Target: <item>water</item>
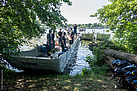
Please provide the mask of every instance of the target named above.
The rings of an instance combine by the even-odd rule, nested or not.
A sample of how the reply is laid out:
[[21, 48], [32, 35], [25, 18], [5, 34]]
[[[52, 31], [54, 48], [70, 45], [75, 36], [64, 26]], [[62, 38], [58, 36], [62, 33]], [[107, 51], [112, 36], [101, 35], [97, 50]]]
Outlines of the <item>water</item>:
[[90, 69], [89, 64], [83, 59], [86, 59], [86, 57], [89, 53], [90, 56], [93, 56], [92, 51], [89, 50], [88, 45], [88, 44], [91, 42], [87, 41], [82, 40], [80, 43], [79, 47], [78, 48], [77, 52], [76, 56], [77, 54], [76, 58], [73, 59], [72, 57], [72, 60], [69, 61], [73, 61], [75, 62], [71, 65], [71, 69], [69, 75], [73, 76], [77, 74], [79, 74], [83, 71], [81, 70], [85, 68]]
[[[69, 60], [71, 62], [67, 64], [69, 65], [66, 66], [69, 66], [65, 68], [69, 70], [69, 72], [68, 70], [69, 75], [73, 76], [77, 74], [80, 74], [84, 68], [90, 69], [89, 64], [83, 59], [86, 59], [87, 54], [88, 55], [93, 56], [92, 50], [91, 52], [89, 49], [89, 43], [92, 41], [88, 41], [82, 40], [80, 43], [79, 47], [78, 48], [76, 56], [77, 54], [76, 58], [75, 56], [71, 58], [73, 59]], [[86, 31], [82, 33], [93, 33], [93, 31], [96, 33], [111, 34], [110, 38], [114, 37], [113, 36], [113, 35], [112, 31], [107, 32], [105, 31], [109, 29], [86, 29]], [[79, 31], [78, 32], [79, 34]]]

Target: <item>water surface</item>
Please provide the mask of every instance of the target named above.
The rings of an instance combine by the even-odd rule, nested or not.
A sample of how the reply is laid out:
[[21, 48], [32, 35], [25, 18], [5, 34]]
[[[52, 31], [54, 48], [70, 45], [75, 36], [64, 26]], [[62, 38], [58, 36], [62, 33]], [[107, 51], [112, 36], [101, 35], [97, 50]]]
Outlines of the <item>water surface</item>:
[[66, 71], [67, 69], [67, 73], [72, 76], [77, 75], [75, 74], [79, 74], [83, 71], [81, 70], [85, 68], [90, 69], [89, 64], [83, 59], [86, 59], [86, 57], [89, 53], [90, 56], [93, 56], [92, 51], [90, 51], [88, 45], [90, 42], [91, 41], [86, 41], [82, 40], [79, 45], [78, 47], [78, 51], [77, 49], [76, 55], [75, 53], [69, 61], [65, 69]]

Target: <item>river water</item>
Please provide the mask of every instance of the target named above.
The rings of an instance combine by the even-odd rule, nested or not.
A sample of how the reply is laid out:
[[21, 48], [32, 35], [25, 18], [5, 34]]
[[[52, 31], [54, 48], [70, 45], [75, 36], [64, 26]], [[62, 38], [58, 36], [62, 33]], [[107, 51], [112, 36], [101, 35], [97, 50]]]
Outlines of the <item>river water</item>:
[[[92, 51], [89, 50], [89, 46], [88, 46], [91, 41], [87, 41], [84, 40], [80, 41], [79, 46], [76, 51], [76, 54], [74, 55], [73, 56], [68, 62], [68, 64], [67, 64], [64, 72], [65, 74], [69, 74], [69, 75], [73, 76], [77, 74], [80, 74], [84, 68], [90, 69], [89, 64], [83, 59], [86, 59], [86, 57], [89, 53], [90, 56], [93, 56]], [[95, 30], [95, 33], [106, 33], [104, 34], [110, 33], [111, 35], [111, 32], [104, 32], [104, 30], [102, 29], [96, 29], [92, 30], [93, 29], [88, 29], [87, 28], [86, 33], [91, 33]], [[8, 68], [17, 72], [24, 72], [21, 70], [15, 69], [9, 65], [8, 67], [7, 65]], [[37, 40], [35, 39], [34, 43], [38, 42], [39, 41], [44, 41], [45, 39], [45, 35], [43, 35], [41, 39]], [[21, 48], [23, 49], [29, 49], [29, 48], [28, 46], [24, 46], [24, 47]], [[105, 30], [107, 30], [106, 28]]]
[[[79, 74], [83, 71], [81, 70], [85, 68], [90, 69], [89, 64], [83, 59], [86, 59], [86, 56], [89, 55], [92, 57], [93, 56], [92, 51], [89, 50], [89, 43], [93, 41], [90, 41], [82, 40], [79, 45], [76, 55], [77, 56], [72, 57], [72, 59], [68, 61], [72, 61], [68, 64], [70, 65], [66, 65], [69, 67], [65, 67], [70, 71], [68, 71], [69, 75], [75, 76], [73, 75]], [[82, 33], [92, 33], [94, 31], [96, 33], [111, 34], [110, 39], [112, 38], [114, 34], [113, 35], [112, 31], [107, 32], [105, 31], [109, 29], [86, 29], [86, 31]], [[80, 33], [79, 30], [78, 33]]]
[[69, 70], [68, 73], [69, 75], [73, 76], [77, 74], [79, 74], [83, 71], [81, 70], [85, 68], [90, 69], [89, 64], [83, 59], [86, 59], [87, 54], [88, 55], [93, 56], [92, 51], [90, 51], [88, 46], [90, 42], [91, 41], [86, 41], [82, 40], [79, 45], [78, 49], [76, 53], [71, 59], [72, 60], [68, 60], [70, 61], [69, 65], [68, 65], [65, 67]]

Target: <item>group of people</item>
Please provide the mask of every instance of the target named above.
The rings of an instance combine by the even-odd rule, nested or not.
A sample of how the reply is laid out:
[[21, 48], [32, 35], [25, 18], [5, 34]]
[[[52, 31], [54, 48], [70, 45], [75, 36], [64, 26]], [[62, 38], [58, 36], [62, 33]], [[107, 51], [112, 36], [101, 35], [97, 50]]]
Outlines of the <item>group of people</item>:
[[[58, 45], [61, 46], [63, 52], [64, 50], [67, 46], [66, 45], [67, 39], [69, 42], [69, 46], [71, 46], [73, 44], [74, 40], [74, 35], [78, 36], [77, 35], [77, 25], [75, 25], [77, 24], [73, 25], [74, 28], [74, 32], [71, 27], [69, 31], [69, 28], [67, 31], [67, 35], [66, 32], [62, 32], [62, 30], [61, 28], [57, 34], [58, 41]], [[47, 45], [48, 53], [52, 52], [55, 53], [55, 38], [56, 34], [55, 36], [55, 31], [53, 31], [53, 34], [51, 30], [49, 30], [49, 33], [47, 35]]]

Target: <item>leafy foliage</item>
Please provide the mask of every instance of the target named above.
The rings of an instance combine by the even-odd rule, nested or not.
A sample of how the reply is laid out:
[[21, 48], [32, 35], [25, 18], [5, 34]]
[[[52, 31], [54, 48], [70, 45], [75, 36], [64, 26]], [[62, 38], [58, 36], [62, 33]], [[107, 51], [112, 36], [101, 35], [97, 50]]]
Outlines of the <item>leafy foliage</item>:
[[[105, 40], [104, 41], [100, 41], [97, 43], [93, 45], [91, 44], [90, 43], [89, 47], [92, 47], [92, 51], [94, 55], [95, 56], [87, 55], [85, 60], [84, 58], [85, 61], [89, 63], [90, 66], [92, 71], [91, 73], [94, 74], [102, 74], [102, 75], [106, 74], [106, 70], [107, 72], [110, 68], [109, 65], [104, 62], [106, 55], [105, 53], [104, 55], [104, 50], [107, 49], [113, 49], [121, 51], [126, 51], [126, 47], [125, 49], [124, 45], [122, 45], [123, 40], [118, 41], [114, 40], [113, 41]], [[82, 73], [82, 74], [86, 74], [90, 71], [88, 69], [84, 69]], [[92, 43], [94, 43], [93, 41]]]
[[4, 59], [9, 57], [14, 54], [19, 53], [18, 46], [18, 45], [22, 45], [22, 43], [24, 43], [29, 42], [24, 40], [25, 39], [30, 39], [33, 37], [38, 37], [42, 35], [46, 31], [41, 27], [41, 23], [43, 23], [47, 26], [51, 27], [51, 29], [55, 29], [55, 26], [58, 25], [62, 25], [67, 21], [60, 13], [60, 7], [62, 2], [69, 3], [67, 4], [71, 5], [71, 2], [68, 0], [1, 0], [0, 3], [0, 28], [1, 26], [0, 33], [0, 52], [3, 56]]
[[98, 16], [98, 19], [102, 22], [100, 23], [105, 23], [110, 26], [110, 30], [113, 30], [115, 33], [115, 37], [119, 38], [123, 38], [126, 40], [122, 43], [127, 47], [128, 51], [128, 52], [137, 54], [137, 51], [135, 50], [137, 47], [137, 40], [136, 42], [137, 38], [137, 19], [136, 21], [137, 17], [137, 0], [110, 0], [111, 2], [111, 4], [104, 6], [103, 7], [103, 8], [97, 10], [97, 11], [98, 12], [93, 15], [90, 16], [93, 17]]
[[[94, 67], [103, 66], [104, 64], [104, 59], [106, 55], [104, 54], [104, 50], [107, 49], [112, 49], [121, 51], [125, 52], [126, 51], [126, 47], [123, 46], [125, 45], [122, 45], [123, 40], [118, 41], [114, 40], [113, 41], [107, 40], [103, 40], [105, 41], [100, 41], [97, 43], [93, 45], [91, 44], [89, 44], [90, 49], [91, 48], [94, 55], [94, 56], [87, 55], [85, 61], [89, 63], [90, 65], [90, 67]], [[92, 43], [94, 43], [93, 41]]]
[[101, 66], [103, 63], [103, 59], [102, 55], [103, 57], [102, 51], [98, 48], [100, 47], [95, 47], [97, 48], [94, 48], [93, 52], [94, 56], [87, 55], [86, 58], [87, 59], [83, 59], [90, 64], [90, 67], [99, 66]]
[[[105, 25], [100, 24], [102, 23], [92, 23], [94, 24], [89, 23], [87, 24], [78, 24], [78, 28], [86, 28], [90, 29], [101, 28], [109, 28], [109, 26]], [[73, 24], [68, 24], [68, 27], [72, 27]]]

